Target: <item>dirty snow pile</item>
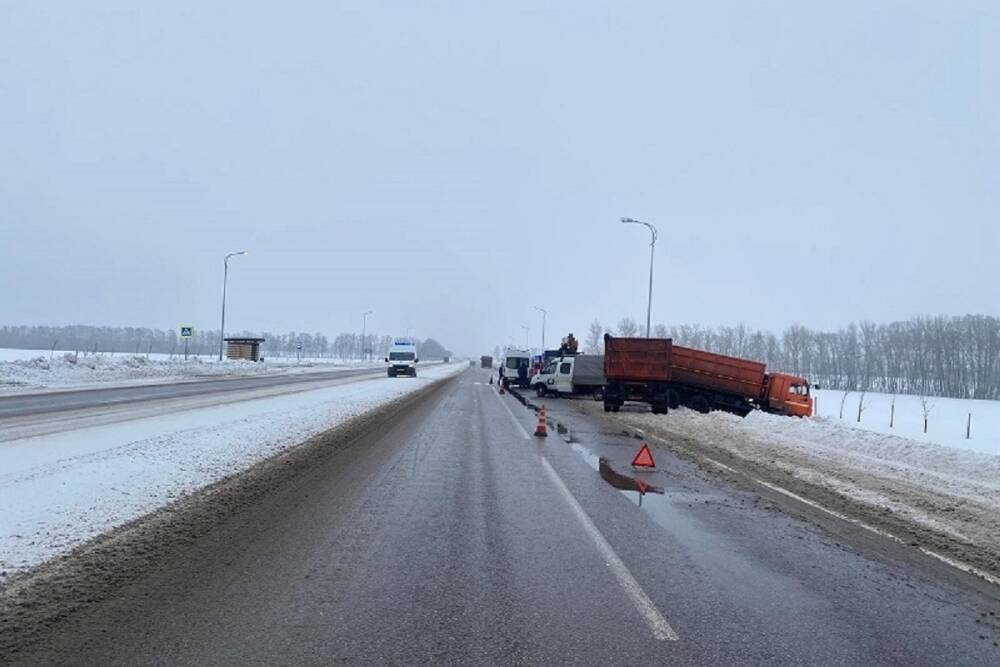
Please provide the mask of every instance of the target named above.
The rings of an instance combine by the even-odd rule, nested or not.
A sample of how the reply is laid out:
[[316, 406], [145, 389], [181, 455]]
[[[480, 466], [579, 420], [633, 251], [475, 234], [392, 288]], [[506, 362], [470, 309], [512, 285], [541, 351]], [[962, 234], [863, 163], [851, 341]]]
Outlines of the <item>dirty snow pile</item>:
[[464, 370], [467, 364], [429, 366], [415, 379], [367, 379], [297, 393], [245, 401], [0, 443], [0, 581], [67, 551], [92, 538], [157, 509], [203, 487], [278, 454], [355, 417]]
[[875, 508], [888, 509], [909, 520], [968, 543], [994, 545], [1000, 554], [1000, 456], [852, 428], [835, 418], [794, 419], [755, 411], [744, 419], [725, 413], [715, 412], [705, 415], [681, 408], [664, 417], [645, 413], [620, 413], [619, 419], [664, 437], [676, 436], [724, 449], [740, 457], [811, 483], [837, 492]]
[[219, 361], [191, 358], [186, 361], [181, 357], [167, 358], [148, 358], [144, 355], [78, 355], [72, 352], [53, 354], [37, 354], [31, 358], [0, 361], [0, 393], [49, 388], [66, 388], [108, 383], [138, 383], [168, 379], [178, 379], [236, 375], [241, 376], [296, 372], [329, 368], [331, 363], [285, 361], [256, 363], [242, 360], [229, 360]]

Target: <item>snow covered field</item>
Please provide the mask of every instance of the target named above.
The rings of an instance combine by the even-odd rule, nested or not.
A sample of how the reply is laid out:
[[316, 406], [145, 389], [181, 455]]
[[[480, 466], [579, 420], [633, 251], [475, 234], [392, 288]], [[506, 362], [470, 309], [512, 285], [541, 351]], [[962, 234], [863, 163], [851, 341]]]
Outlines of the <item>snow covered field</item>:
[[200, 409], [0, 443], [0, 576], [0, 581], [216, 481], [281, 452], [357, 416], [468, 368], [467, 364], [428, 365], [416, 379], [370, 379], [286, 395]]
[[212, 358], [190, 358], [186, 361], [180, 356], [170, 357], [164, 354], [138, 355], [127, 354], [111, 355], [76, 355], [72, 352], [58, 352], [0, 349], [0, 394], [52, 388], [59, 389], [105, 384], [139, 384], [152, 381], [194, 379], [205, 377], [236, 375], [240, 376], [311, 372], [343, 366], [382, 365], [379, 359], [375, 362], [345, 361], [329, 359], [290, 359], [270, 360], [258, 363], [239, 360], [219, 360]]
[[[892, 395], [868, 392], [864, 397], [865, 405], [861, 422], [857, 422], [858, 404], [861, 397], [860, 392], [850, 392], [844, 402], [843, 419], [839, 418], [844, 391], [820, 390], [814, 392], [817, 399], [816, 410], [819, 421], [836, 422], [843, 426], [899, 436], [920, 441], [973, 450], [988, 454], [1000, 455], [1000, 401], [927, 397], [929, 412], [927, 433], [923, 434], [923, 410], [919, 396], [899, 395], [895, 396], [895, 414], [892, 429], [890, 423]], [[967, 418], [972, 415], [970, 438], [966, 439]]]
[[[641, 412], [622, 412], [613, 417], [670, 441], [688, 443], [692, 448], [721, 449], [773, 472], [772, 479], [784, 486], [784, 480], [797, 480], [830, 490], [872, 509], [863, 519], [878, 525], [878, 517], [890, 515], [947, 536], [952, 554], [961, 554], [962, 544], [990, 552], [985, 567], [1000, 572], [1000, 453], [995, 438], [979, 433], [982, 452], [855, 428], [846, 419], [839, 421], [839, 397], [834, 417], [796, 419], [756, 412], [743, 419], [720, 411], [704, 415], [683, 408], [664, 416]], [[937, 416], [957, 415], [969, 401], [955, 401], [955, 406], [942, 407]], [[874, 401], [862, 418], [875, 427], [878, 402]], [[820, 396], [820, 415], [834, 409], [834, 400]], [[949, 402], [945, 399], [934, 399], [939, 407]], [[903, 413], [915, 420], [911, 407]], [[896, 402], [898, 419], [902, 401]]]

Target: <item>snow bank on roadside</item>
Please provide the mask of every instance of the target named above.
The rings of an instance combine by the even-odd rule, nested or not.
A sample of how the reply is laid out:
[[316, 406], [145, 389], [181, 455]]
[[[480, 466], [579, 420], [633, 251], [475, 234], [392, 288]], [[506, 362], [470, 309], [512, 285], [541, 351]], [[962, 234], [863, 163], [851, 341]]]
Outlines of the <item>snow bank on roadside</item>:
[[414, 379], [370, 379], [276, 397], [259, 399], [0, 443], [0, 574], [0, 584], [8, 577], [72, 549], [90, 539], [303, 442], [346, 421], [468, 368], [468, 364], [429, 365]]
[[0, 361], [0, 393], [49, 388], [81, 387], [98, 384], [223, 376], [249, 376], [326, 369], [341, 365], [330, 360], [319, 362], [298, 362], [294, 360], [268, 361], [257, 363], [241, 360], [218, 361], [193, 358], [185, 361], [182, 357], [155, 359], [140, 355], [93, 355], [81, 356], [68, 352], [50, 357], [46, 354], [40, 354], [28, 359], [18, 359], [11, 361]]
[[846, 427], [838, 419], [819, 418], [802, 420], [755, 412], [744, 419], [724, 413], [699, 414], [682, 408], [664, 417], [645, 413], [619, 413], [618, 418], [661, 436], [675, 435], [722, 448], [741, 457], [845, 495], [873, 507], [886, 508], [910, 520], [968, 542], [994, 545], [1000, 554], [1000, 456], [991, 455]]

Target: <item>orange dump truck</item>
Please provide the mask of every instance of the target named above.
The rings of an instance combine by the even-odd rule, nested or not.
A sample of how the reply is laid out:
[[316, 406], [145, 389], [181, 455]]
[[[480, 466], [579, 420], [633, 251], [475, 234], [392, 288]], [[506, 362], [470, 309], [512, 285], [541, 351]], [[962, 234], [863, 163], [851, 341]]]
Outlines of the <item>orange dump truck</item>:
[[[808, 382], [802, 378], [782, 373], [768, 373], [764, 363], [673, 345], [670, 339], [617, 338], [606, 335], [606, 376], [609, 364], [624, 371], [615, 375], [615, 381], [626, 387], [623, 392], [619, 386], [612, 389], [610, 406], [606, 392], [605, 409], [615, 411], [627, 400], [640, 400], [649, 403], [655, 413], [683, 405], [702, 412], [718, 409], [744, 416], [756, 407], [769, 412], [794, 416], [811, 416], [813, 407]], [[662, 364], [657, 367], [657, 375], [652, 392], [628, 391], [630, 367], [626, 357], [635, 358], [641, 349], [647, 356], [659, 354]], [[650, 380], [639, 374], [633, 374], [631, 384], [640, 379], [649, 384]], [[609, 387], [613, 378], [608, 375]], [[662, 353], [667, 346], [670, 352]]]

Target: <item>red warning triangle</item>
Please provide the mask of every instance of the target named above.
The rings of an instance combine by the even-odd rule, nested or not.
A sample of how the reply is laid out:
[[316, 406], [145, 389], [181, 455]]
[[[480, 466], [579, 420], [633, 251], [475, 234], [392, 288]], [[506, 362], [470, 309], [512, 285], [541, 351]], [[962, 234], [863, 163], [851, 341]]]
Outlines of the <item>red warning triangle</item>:
[[638, 467], [653, 468], [656, 466], [650, 450], [646, 444], [644, 443], [632, 461], [632, 465]]

